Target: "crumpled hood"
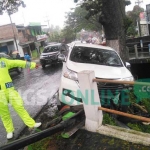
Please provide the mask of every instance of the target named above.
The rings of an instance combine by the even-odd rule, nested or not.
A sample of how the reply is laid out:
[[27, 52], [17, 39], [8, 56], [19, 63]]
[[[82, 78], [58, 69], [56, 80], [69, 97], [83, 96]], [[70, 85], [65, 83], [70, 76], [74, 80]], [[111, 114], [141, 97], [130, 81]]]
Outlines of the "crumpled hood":
[[67, 68], [73, 71], [78, 72], [85, 70], [91, 70], [95, 72], [95, 76], [98, 78], [111, 79], [115, 79], [124, 78], [131, 77], [132, 75], [129, 70], [125, 67], [124, 66], [122, 67], [107, 66], [101, 65], [90, 64], [84, 63], [86, 64], [82, 63], [75, 63], [69, 60], [68, 60], [67, 64]]

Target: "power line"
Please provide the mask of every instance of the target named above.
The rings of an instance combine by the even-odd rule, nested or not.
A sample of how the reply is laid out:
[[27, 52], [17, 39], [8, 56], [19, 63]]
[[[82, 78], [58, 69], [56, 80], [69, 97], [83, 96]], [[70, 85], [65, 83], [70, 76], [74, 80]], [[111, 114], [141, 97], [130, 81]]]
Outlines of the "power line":
[[135, 4], [138, 4], [139, 7], [142, 2], [143, 4], [143, 0], [136, 0]]

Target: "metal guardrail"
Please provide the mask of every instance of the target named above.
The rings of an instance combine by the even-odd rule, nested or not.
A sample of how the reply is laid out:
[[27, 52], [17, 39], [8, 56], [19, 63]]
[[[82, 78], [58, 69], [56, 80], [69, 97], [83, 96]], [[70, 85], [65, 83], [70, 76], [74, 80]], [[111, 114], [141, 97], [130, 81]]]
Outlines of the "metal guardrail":
[[136, 53], [129, 53], [129, 59], [136, 58], [140, 59], [141, 58], [150, 58], [150, 53], [148, 52], [138, 52], [137, 55], [139, 56], [136, 56]]
[[100, 107], [98, 107], [98, 110], [101, 110], [106, 112], [115, 114], [123, 116], [130, 118], [135, 119], [146, 122], [150, 122], [150, 118], [143, 117], [131, 114], [119, 111], [106, 108]]
[[[127, 113], [119, 111], [106, 108], [100, 107], [98, 107], [98, 110], [101, 110], [106, 112], [115, 114], [123, 116], [130, 118], [136, 119], [139, 120], [146, 122], [150, 122], [150, 118], [143, 117]], [[150, 86], [150, 83], [144, 82], [127, 81], [113, 80], [109, 80], [97, 79], [93, 79], [93, 82], [101, 82], [110, 83], [119, 84], [117, 83], [121, 84], [136, 85], [145, 85]]]
[[112, 80], [98, 79], [93, 79], [93, 82], [100, 82], [111, 83], [118, 84], [118, 83], [122, 84], [135, 85], [143, 85], [150, 86], [150, 83], [146, 82], [142, 82], [130, 81], [126, 81], [116, 80]]
[[16, 140], [8, 144], [1, 147], [0, 146], [0, 150], [17, 150], [21, 148], [25, 148], [24, 147], [36, 142], [37, 142], [52, 135], [61, 131], [69, 126], [72, 126], [75, 121], [71, 121], [77, 118], [75, 117], [78, 117], [83, 114], [84, 114], [84, 110], [80, 110], [80, 111], [75, 114], [75, 115], [68, 119], [64, 121], [62, 121], [58, 124], [55, 126], [45, 130], [31, 135], [21, 139]]

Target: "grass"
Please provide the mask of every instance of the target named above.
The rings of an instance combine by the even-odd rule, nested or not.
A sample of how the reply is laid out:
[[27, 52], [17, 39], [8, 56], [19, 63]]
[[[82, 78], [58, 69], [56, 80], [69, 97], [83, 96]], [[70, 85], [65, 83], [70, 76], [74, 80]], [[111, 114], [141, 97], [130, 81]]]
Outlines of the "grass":
[[[33, 50], [32, 52], [31, 50], [32, 55], [32, 59], [40, 58], [38, 57], [41, 55], [38, 55], [37, 50]], [[43, 52], [44, 48], [42, 47], [40, 47], [41, 54]]]
[[114, 119], [115, 118], [112, 118], [108, 113], [104, 113], [106, 114], [103, 114], [103, 124], [115, 125], [116, 126], [117, 125]]
[[49, 143], [51, 139], [49, 136], [48, 138], [46, 138], [38, 142], [32, 144], [28, 146], [28, 150], [45, 150], [49, 147]]
[[[135, 114], [137, 113], [143, 115], [141, 114], [145, 115], [144, 114], [148, 117], [150, 116], [150, 99], [141, 99], [140, 101], [138, 100], [137, 99], [134, 94], [133, 91], [130, 91], [129, 93], [129, 97], [130, 107], [129, 105], [130, 111], [132, 108], [132, 112], [127, 112], [131, 114]], [[134, 122], [130, 121], [132, 122], [128, 122], [126, 125], [131, 129], [142, 132], [146, 133], [150, 133], [150, 125], [143, 125], [142, 122], [136, 121], [138, 122]], [[111, 117], [108, 113], [104, 113], [103, 116], [103, 124], [115, 125], [115, 126], [117, 125], [114, 119], [114, 118]], [[134, 103], [138, 104], [144, 108], [149, 112], [147, 113], [143, 113], [143, 111], [141, 111], [138, 107], [134, 107], [133, 108], [132, 103]]]
[[144, 125], [140, 123], [130, 123], [126, 124], [129, 125], [127, 126], [134, 130], [146, 133], [150, 133], [150, 125]]
[[37, 52], [38, 51], [34, 50], [30, 52], [32, 53], [32, 57], [33, 59], [38, 57]]

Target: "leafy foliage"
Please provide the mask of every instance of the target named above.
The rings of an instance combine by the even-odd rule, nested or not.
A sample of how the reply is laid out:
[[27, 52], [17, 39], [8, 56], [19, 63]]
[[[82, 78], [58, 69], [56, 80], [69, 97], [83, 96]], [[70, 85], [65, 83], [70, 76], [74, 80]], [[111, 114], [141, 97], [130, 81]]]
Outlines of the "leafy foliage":
[[137, 32], [135, 27], [132, 23], [128, 28], [127, 33], [128, 36], [132, 36], [130, 35], [134, 36], [137, 35]]
[[86, 16], [88, 13], [89, 12], [84, 9], [86, 8], [76, 7], [74, 11], [72, 12], [68, 12], [66, 16], [67, 19], [65, 23], [66, 23], [66, 25], [72, 28], [72, 29], [77, 31], [78, 32], [82, 30], [83, 29], [88, 30], [92, 30], [99, 31], [101, 28], [101, 26], [98, 20], [98, 16], [96, 15], [95, 15], [92, 17], [88, 19], [86, 19]]
[[150, 133], [150, 126], [148, 125], [149, 126], [143, 125], [140, 123], [133, 123], [135, 124], [131, 123], [126, 124], [129, 125], [127, 126], [134, 130], [143, 132], [148, 133]]
[[103, 124], [116, 125], [116, 123], [114, 119], [107, 113], [106, 112], [103, 116]]
[[60, 33], [58, 31], [54, 31], [50, 33], [49, 36], [49, 41], [52, 42], [59, 42], [60, 40]]
[[103, 0], [97, 0], [93, 1], [89, 0], [83, 0], [86, 2], [82, 4], [82, 7], [86, 7], [85, 8], [88, 12], [87, 16], [86, 17], [87, 19], [96, 14], [100, 13], [101, 16], [102, 11], [101, 13], [103, 5]]
[[132, 22], [133, 20], [133, 25], [136, 26], [137, 22], [137, 21], [139, 18], [139, 16], [140, 12], [144, 12], [144, 8], [139, 7], [141, 6], [135, 5], [132, 11], [128, 11], [127, 14], [128, 17], [131, 18]]
[[68, 26], [67, 26], [62, 30], [61, 35], [62, 42], [63, 41], [66, 43], [70, 43], [71, 42], [76, 38], [76, 34], [72, 28]]
[[133, 22], [130, 17], [126, 16], [124, 19], [124, 24], [125, 32], [126, 34], [129, 28], [132, 24]]
[[[98, 22], [102, 24], [104, 28], [105, 34], [105, 36], [107, 40], [107, 45], [110, 46], [118, 51], [119, 51], [121, 57], [123, 61], [128, 61], [128, 52], [126, 51], [125, 34], [125, 26], [124, 22], [125, 14], [125, 4], [126, 6], [125, 0], [82, 0], [81, 3], [81, 7], [88, 11], [87, 16], [86, 14], [86, 19], [90, 19], [93, 16], [97, 15], [98, 17]], [[118, 40], [119, 43], [117, 44], [111, 44], [115, 41], [113, 40]], [[127, 6], [129, 4], [128, 2]]]
[[139, 16], [140, 12], [143, 12], [144, 10], [144, 9], [137, 5], [135, 5], [132, 11], [128, 11], [127, 13], [127, 17], [131, 19], [129, 20], [132, 20], [132, 22], [129, 26], [127, 30], [127, 34], [128, 36], [132, 35], [133, 36], [137, 35], [136, 27], [137, 25], [137, 20], [139, 20]]
[[150, 113], [150, 99], [144, 99], [141, 101], [141, 105], [144, 105], [147, 111]]
[[6, 12], [10, 15], [17, 12], [18, 11], [18, 7], [23, 6], [21, 7], [26, 7], [26, 6], [22, 0], [9, 0], [5, 1], [7, 0], [3, 0], [1, 1], [0, 2], [0, 15], [2, 15], [4, 11], [5, 12]]

